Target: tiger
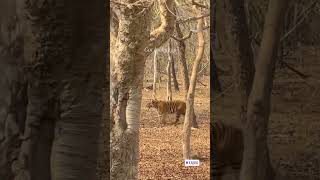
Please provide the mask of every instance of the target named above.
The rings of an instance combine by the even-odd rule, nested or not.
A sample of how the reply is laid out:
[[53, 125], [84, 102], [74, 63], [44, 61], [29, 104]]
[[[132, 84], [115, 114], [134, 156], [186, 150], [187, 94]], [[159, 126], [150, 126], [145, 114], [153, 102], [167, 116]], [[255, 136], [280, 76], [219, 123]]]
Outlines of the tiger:
[[174, 124], [177, 125], [178, 122], [181, 115], [185, 115], [186, 111], [186, 103], [182, 101], [178, 100], [170, 101], [152, 100], [152, 101], [147, 103], [146, 106], [148, 108], [156, 108], [158, 112], [160, 120], [161, 123], [163, 124], [167, 123], [165, 121], [167, 117], [168, 114], [175, 114], [175, 120]]
[[239, 179], [239, 175], [243, 156], [243, 151], [244, 147], [243, 142], [243, 135], [241, 129], [230, 125], [226, 125], [226, 124], [220, 121], [216, 121], [211, 124], [211, 136], [210, 140], [211, 152], [211, 175], [212, 179], [218, 180], [222, 180], [224, 179], [228, 180], [233, 179]]

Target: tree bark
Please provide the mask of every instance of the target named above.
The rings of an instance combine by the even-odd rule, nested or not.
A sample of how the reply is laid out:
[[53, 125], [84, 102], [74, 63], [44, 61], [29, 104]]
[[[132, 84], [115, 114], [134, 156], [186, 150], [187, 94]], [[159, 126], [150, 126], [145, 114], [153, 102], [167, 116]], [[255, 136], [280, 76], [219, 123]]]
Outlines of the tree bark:
[[241, 100], [239, 112], [240, 112], [240, 121], [245, 123], [246, 118], [248, 99], [251, 90], [254, 74], [254, 65], [252, 52], [250, 47], [250, 43], [249, 34], [246, 15], [245, 13], [244, 0], [225, 0], [225, 10], [228, 14], [226, 17], [227, 24], [226, 33], [228, 38], [227, 41], [230, 54], [234, 60], [234, 67], [238, 73], [235, 74], [235, 78], [236, 88], [239, 93], [240, 91], [240, 100]]
[[267, 143], [268, 125], [270, 112], [271, 96], [276, 59], [277, 50], [279, 42], [281, 30], [281, 27], [288, 3], [288, 0], [277, 1], [279, 0], [270, 0], [266, 17], [262, 41], [256, 65], [255, 78], [254, 76], [253, 84], [248, 103], [248, 107], [247, 118], [243, 125], [246, 130], [243, 132], [244, 136], [244, 153], [242, 167], [240, 175], [240, 180], [254, 180], [258, 179], [265, 180], [270, 180], [274, 179], [274, 173], [270, 163], [269, 152]]
[[226, 47], [230, 55], [233, 60], [233, 83], [235, 84], [234, 88], [235, 92], [240, 92], [241, 103], [240, 114], [241, 119], [245, 118], [246, 111], [247, 107], [247, 100], [250, 92], [254, 74], [254, 68], [253, 57], [250, 44], [248, 25], [246, 17], [245, 8], [245, 2], [242, 0], [238, 1], [232, 0], [225, 0], [223, 5], [225, 14]]
[[[15, 24], [11, 22], [12, 32], [9, 36], [10, 40], [9, 56], [5, 57], [18, 60], [9, 63], [19, 64], [19, 73], [14, 75], [16, 79], [11, 82], [12, 88], [9, 113], [6, 127], [10, 128], [7, 134], [15, 135], [9, 139], [10, 149], [5, 153], [11, 157], [9, 168], [4, 168], [10, 176], [0, 174], [1, 179], [10, 180], [25, 180], [29, 179], [36, 180], [76, 179], [80, 180], [97, 179], [96, 168], [98, 143], [97, 141], [102, 118], [102, 87], [105, 83], [104, 79], [105, 75], [106, 16], [104, 2], [100, 1], [92, 1], [88, 4], [83, 1], [79, 1], [75, 4], [71, 2], [64, 2], [57, 0], [43, 3], [31, 1], [12, 1], [14, 9], [8, 8], [8, 13], [12, 13], [12, 19], [22, 21]], [[5, 39], [0, 36], [0, 46]], [[0, 144], [0, 152], [2, 156], [2, 148]], [[27, 13], [28, 19], [23, 18]], [[4, 7], [0, 2], [0, 8]], [[22, 30], [18, 31], [21, 26]]]
[[172, 61], [172, 66], [171, 64], [172, 69], [171, 69], [173, 80], [175, 90], [177, 93], [180, 89], [179, 88], [179, 84], [177, 78], [176, 72], [175, 63], [176, 62]]
[[171, 44], [169, 41], [168, 52], [168, 57], [167, 72], [167, 79], [168, 77], [167, 82], [167, 101], [172, 101], [172, 86], [171, 83], [172, 85], [171, 81], [172, 79], [171, 74], [172, 76], [171, 69], [172, 63], [173, 61], [171, 51], [172, 49]]
[[[142, 89], [145, 61], [147, 56], [156, 48], [163, 44], [172, 34], [175, 18], [172, 12], [175, 13], [174, 6], [174, 2], [169, 0], [158, 0], [159, 4], [161, 25], [150, 34], [151, 18], [150, 4], [147, 3], [142, 6], [129, 0], [120, 0], [121, 4], [113, 4], [113, 9], [119, 19], [118, 38], [115, 48], [113, 59], [115, 63], [112, 74], [112, 93], [111, 98], [112, 118], [114, 122], [111, 133], [111, 160], [112, 162], [110, 179], [137, 179], [137, 172], [139, 156], [139, 131], [140, 115], [142, 95]], [[122, 5], [127, 3], [127, 7]]]
[[[175, 57], [171, 54], [173, 53], [172, 51], [170, 55], [171, 57], [171, 68], [172, 78], [174, 86], [175, 91], [178, 92], [179, 90], [179, 85], [177, 79], [175, 67], [175, 61], [173, 57]], [[169, 42], [170, 44], [172, 43], [171, 40], [171, 38]], [[172, 46], [171, 44], [170, 46]]]
[[[183, 77], [183, 79], [184, 97], [185, 101], [187, 101], [187, 97], [188, 91], [190, 84], [188, 69], [188, 67], [186, 61], [186, 45], [184, 41], [185, 40], [181, 40], [179, 41], [178, 42], [179, 56], [179, 60], [181, 68], [180, 67], [180, 72]], [[178, 23], [175, 24], [175, 29], [177, 33], [177, 37], [180, 39], [183, 39], [183, 34]], [[193, 111], [193, 114], [192, 127], [197, 128], [198, 128], [198, 124], [197, 122], [195, 113]]]
[[210, 83], [212, 88], [213, 86], [213, 90], [221, 93], [222, 92], [222, 88], [219, 77], [218, 71], [215, 60], [213, 55], [213, 51], [211, 49], [210, 51], [210, 63], [212, 63], [212, 67], [211, 68], [212, 74], [210, 78]]
[[78, 1], [76, 5], [70, 2], [62, 4], [59, 0], [45, 3], [38, 3], [26, 1], [26, 9], [29, 17], [29, 22], [32, 32], [29, 41], [30, 48], [26, 56], [29, 60], [29, 73], [30, 81], [28, 89], [28, 107], [25, 130], [19, 160], [13, 165], [16, 172], [16, 179], [57, 179], [61, 180], [66, 179], [97, 179], [96, 171], [99, 133], [102, 117], [102, 88], [104, 84], [105, 71], [106, 27], [104, 2], [98, 1], [92, 1], [89, 5], [83, 1]]
[[24, 132], [24, 127], [26, 118], [27, 102], [28, 104], [27, 95], [27, 79], [25, 76], [25, 71], [23, 70], [24, 62], [24, 33], [26, 33], [23, 24], [23, 19], [21, 15], [23, 13], [21, 5], [21, 1], [17, 2], [16, 0], [4, 0], [0, 2], [0, 80], [0, 175], [1, 179], [8, 180], [14, 179], [15, 173], [13, 166], [16, 159], [18, 159], [21, 145], [21, 138]]
[[153, 98], [156, 99], [156, 94], [157, 88], [156, 86], [158, 82], [159, 84], [158, 79], [159, 79], [158, 76], [158, 67], [157, 54], [157, 50], [154, 51], [153, 66], [153, 76], [154, 74], [153, 79]]
[[[186, 112], [183, 130], [183, 155], [184, 159], [188, 159], [190, 158], [191, 150], [191, 123], [193, 118], [194, 120], [194, 98], [197, 79], [198, 69], [203, 56], [204, 50], [204, 45], [205, 45], [203, 28], [204, 26], [204, 19], [202, 18], [198, 20], [197, 27], [198, 46], [197, 51], [196, 57], [194, 61], [191, 78], [190, 85], [188, 91], [186, 103]], [[194, 7], [197, 16], [201, 16], [202, 14], [200, 10], [196, 9], [196, 7]]]
[[[184, 41], [178, 41], [179, 57], [178, 57], [180, 64], [181, 67], [179, 68], [180, 70], [180, 72], [183, 78], [183, 87], [185, 96], [185, 100], [187, 98], [187, 94], [190, 82], [189, 83], [189, 78], [188, 69], [186, 61], [186, 45]], [[175, 24], [175, 29], [177, 33], [177, 37], [180, 39], [184, 38], [183, 37], [183, 34], [180, 28], [179, 22]]]
[[[212, 70], [213, 63], [211, 62], [215, 60], [214, 52], [216, 52], [218, 46], [217, 41], [217, 27], [216, 29], [217, 23], [217, 0], [212, 0], [212, 4], [216, 4], [215, 5], [210, 7], [211, 14], [210, 21], [211, 19], [210, 38], [210, 86], [212, 87], [214, 79], [212, 78], [216, 78], [213, 71]], [[215, 143], [216, 139], [214, 135], [214, 126], [215, 118], [213, 118], [214, 108], [213, 109], [214, 103], [213, 99], [214, 97], [214, 93], [210, 92], [210, 179], [214, 179], [215, 178], [215, 174], [217, 174], [217, 169], [213, 167], [217, 162], [216, 153], [217, 155], [217, 149]]]

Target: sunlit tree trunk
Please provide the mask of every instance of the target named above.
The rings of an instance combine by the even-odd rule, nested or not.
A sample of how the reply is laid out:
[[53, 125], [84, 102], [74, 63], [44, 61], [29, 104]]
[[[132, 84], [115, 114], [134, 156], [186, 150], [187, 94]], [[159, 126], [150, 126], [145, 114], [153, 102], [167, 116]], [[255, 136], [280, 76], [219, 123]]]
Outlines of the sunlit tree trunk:
[[[184, 37], [179, 25], [179, 23], [176, 23], [175, 25], [175, 29], [177, 33], [177, 37], [181, 40], [178, 41], [178, 44], [179, 56], [178, 56], [180, 64], [180, 72], [183, 78], [183, 82], [184, 96], [185, 101], [187, 100], [188, 88], [189, 90], [190, 83], [188, 69], [186, 59], [186, 45], [183, 39]], [[193, 114], [192, 127], [197, 128], [198, 128], [198, 124], [197, 122], [195, 113], [193, 111]]]
[[252, 90], [249, 97], [248, 106], [247, 118], [243, 125], [245, 130], [243, 133], [244, 135], [244, 153], [242, 167], [240, 175], [240, 180], [270, 180], [274, 179], [274, 174], [270, 160], [267, 142], [268, 126], [270, 113], [271, 95], [276, 59], [276, 57], [283, 20], [288, 4], [288, 0], [270, 0], [266, 16], [262, 41], [256, 65], [255, 76], [253, 82]]
[[171, 69], [173, 60], [172, 55], [171, 49], [172, 51], [171, 43], [169, 43], [168, 50], [168, 57], [167, 72], [167, 79], [168, 77], [167, 82], [167, 101], [172, 101], [172, 84], [171, 82], [172, 78], [171, 74], [172, 76]]
[[[160, 15], [161, 25], [150, 33], [151, 19], [151, 3], [147, 0], [144, 5], [139, 5], [138, 1], [122, 0], [111, 4], [112, 8], [117, 15], [119, 22], [117, 41], [116, 46], [111, 48], [115, 51], [113, 58], [115, 64], [112, 70], [112, 89], [111, 100], [112, 116], [114, 123], [111, 133], [111, 179], [126, 179], [130, 180], [137, 179], [138, 174], [137, 172], [139, 156], [139, 129], [142, 94], [142, 88], [144, 73], [144, 69], [146, 58], [153, 50], [163, 44], [170, 36], [173, 31], [175, 16], [171, 13], [174, 12], [174, 2], [170, 0], [158, 0]], [[123, 4], [127, 4], [125, 7]]]
[[[191, 77], [190, 84], [188, 91], [186, 102], [186, 112], [183, 129], [183, 155], [184, 159], [188, 159], [190, 158], [191, 150], [191, 127], [192, 119], [194, 119], [194, 101], [195, 91], [197, 79], [197, 75], [200, 63], [202, 59], [204, 51], [204, 45], [205, 45], [203, 28], [204, 26], [204, 19], [202, 18], [198, 20], [197, 25], [197, 31], [198, 44], [196, 57], [194, 61]], [[202, 15], [201, 11], [194, 7], [195, 14], [198, 16]]]
[[157, 50], [154, 51], [153, 64], [153, 98], [156, 99], [157, 83], [159, 83], [158, 80], [158, 67], [157, 54]]

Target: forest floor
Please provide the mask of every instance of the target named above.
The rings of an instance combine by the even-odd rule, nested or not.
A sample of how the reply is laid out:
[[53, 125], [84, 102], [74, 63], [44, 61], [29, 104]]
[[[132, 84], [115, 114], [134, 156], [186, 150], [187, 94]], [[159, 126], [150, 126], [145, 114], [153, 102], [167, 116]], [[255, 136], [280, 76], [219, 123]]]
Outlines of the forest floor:
[[[199, 167], [185, 167], [182, 152], [182, 133], [184, 116], [180, 117], [179, 124], [176, 126], [169, 123], [174, 123], [174, 116], [169, 116], [167, 124], [163, 126], [159, 123], [158, 115], [155, 109], [149, 109], [145, 106], [147, 102], [151, 101], [152, 97], [152, 91], [144, 91], [143, 95], [140, 130], [140, 151], [139, 174], [139, 179], [144, 180], [205, 180], [209, 179], [210, 157], [210, 128], [209, 124], [210, 120], [210, 92], [209, 77], [202, 78], [201, 82], [207, 86], [197, 84], [195, 102], [195, 111], [199, 128], [197, 129], [192, 129], [192, 135], [191, 139], [192, 149], [192, 154], [196, 154], [201, 158]], [[157, 92], [157, 99], [162, 100], [166, 100], [166, 87], [164, 82]], [[173, 100], [183, 100], [184, 97], [183, 92], [182, 85], [180, 85], [180, 92], [173, 92]]]
[[[286, 68], [281, 68], [277, 67], [272, 95], [272, 104], [269, 128], [269, 133], [268, 140], [272, 163], [276, 171], [286, 176], [291, 180], [320, 180], [320, 85], [319, 81], [320, 77], [320, 48], [316, 49], [312, 48], [307, 48], [303, 50], [303, 65], [298, 62], [291, 62], [296, 69], [311, 76], [319, 82], [314, 82], [307, 80], [308, 84], [294, 73]], [[230, 88], [224, 97], [220, 97], [214, 100], [214, 119], [223, 121], [238, 126], [238, 114], [237, 110], [239, 106], [236, 93]], [[220, 77], [225, 89], [230, 86], [232, 79], [228, 73]], [[225, 59], [218, 59], [218, 62], [229, 62]]]

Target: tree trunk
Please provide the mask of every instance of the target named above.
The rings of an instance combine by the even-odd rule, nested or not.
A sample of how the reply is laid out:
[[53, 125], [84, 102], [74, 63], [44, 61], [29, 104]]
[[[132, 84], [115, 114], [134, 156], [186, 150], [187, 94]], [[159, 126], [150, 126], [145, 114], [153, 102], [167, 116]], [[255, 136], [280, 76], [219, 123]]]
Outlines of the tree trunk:
[[[147, 38], [145, 34], [140, 33], [150, 28], [149, 27], [150, 20], [144, 16], [139, 17], [134, 19], [130, 17], [132, 12], [129, 14], [122, 14], [118, 15], [120, 21], [119, 26], [118, 39], [139, 37], [135, 39], [138, 43], [132, 48], [137, 50], [133, 51], [128, 49], [130, 42], [118, 41], [115, 46], [117, 50], [115, 51], [113, 59], [115, 64], [112, 70], [112, 93], [111, 107], [113, 111], [112, 117], [115, 123], [111, 132], [111, 156], [112, 166], [110, 171], [111, 173], [111, 179], [136, 179], [137, 177], [138, 152], [139, 152], [138, 146], [139, 128], [140, 112], [141, 108], [142, 88], [144, 69], [146, 56], [139, 51], [143, 47], [141, 47], [143, 39]], [[128, 34], [122, 33], [129, 30]], [[141, 25], [142, 22], [144, 26]]]
[[[195, 91], [197, 79], [198, 69], [203, 56], [204, 50], [204, 45], [205, 45], [203, 28], [204, 26], [204, 19], [202, 18], [198, 20], [197, 27], [198, 46], [197, 51], [196, 58], [195, 58], [193, 67], [192, 72], [190, 84], [188, 91], [186, 103], [186, 112], [183, 130], [183, 155], [184, 159], [188, 159], [190, 158], [191, 150], [191, 123], [193, 118], [194, 120], [194, 101]], [[198, 16], [202, 15], [201, 11], [195, 8], [194, 6], [196, 13], [194, 13]]]
[[[8, 47], [0, 45], [1, 52], [0, 55], [0, 178], [6, 180], [10, 180], [14, 178], [14, 172], [12, 172], [12, 162], [17, 159], [19, 154], [21, 143], [21, 137], [24, 131], [24, 127], [26, 118], [27, 100], [27, 84], [25, 76], [24, 78], [24, 73], [21, 68], [23, 63], [23, 55], [21, 52], [12, 54]], [[19, 51], [23, 49], [23, 44], [15, 39], [11, 45], [15, 46]]]
[[[116, 3], [112, 4], [112, 7], [117, 14], [119, 20], [118, 39], [114, 48], [115, 52], [113, 58], [115, 64], [112, 70], [112, 90], [111, 98], [112, 118], [114, 122], [111, 133], [111, 160], [112, 162], [110, 179], [137, 179], [137, 172], [139, 156], [139, 131], [140, 115], [142, 95], [142, 86], [143, 82], [145, 61], [147, 56], [156, 48], [163, 44], [170, 36], [173, 31], [173, 27], [175, 18], [171, 12], [174, 12], [174, 2], [169, 0], [158, 0], [159, 3], [161, 25], [150, 34], [151, 18], [150, 6], [152, 5], [147, 3], [143, 6], [136, 6], [134, 2], [127, 0], [123, 0], [120, 4]], [[132, 2], [134, 6], [129, 6]], [[123, 4], [128, 4], [128, 6], [123, 6]]]
[[153, 66], [154, 64], [153, 69], [153, 76], [154, 74], [153, 79], [153, 98], [156, 99], [156, 91], [157, 87], [156, 86], [158, 82], [159, 84], [158, 79], [158, 67], [157, 54], [157, 50], [154, 51]]
[[[172, 58], [175, 57], [171, 54], [175, 52], [173, 52], [170, 53], [171, 59], [171, 68], [172, 78], [174, 86], [175, 92], [178, 92], [179, 90], [179, 85], [177, 79], [175, 67], [175, 60]], [[171, 38], [169, 42], [170, 46], [172, 46], [171, 42]]]
[[171, 69], [173, 81], [175, 90], [177, 93], [179, 90], [179, 84], [177, 79], [175, 65], [175, 61], [173, 60], [171, 65]]
[[263, 36], [256, 66], [255, 76], [253, 82], [252, 90], [249, 97], [248, 106], [247, 118], [244, 124], [245, 131], [243, 132], [244, 136], [244, 153], [240, 179], [243, 180], [254, 180], [258, 179], [265, 180], [270, 180], [274, 179], [274, 173], [270, 161], [267, 141], [268, 125], [270, 112], [271, 96], [277, 51], [281, 31], [281, 27], [285, 13], [288, 4], [288, 0], [277, 1], [279, 0], [270, 0], [265, 22]]
[[211, 58], [210, 62], [212, 63], [212, 67], [211, 68], [212, 74], [210, 78], [210, 82], [211, 86], [213, 89], [213, 90], [221, 93], [222, 91], [221, 83], [220, 83], [218, 71], [215, 60], [213, 55], [213, 51], [211, 50], [210, 50], [210, 60]]
[[[248, 27], [247, 22], [246, 14], [243, 0], [225, 0], [224, 10], [228, 16], [226, 16], [226, 34], [228, 47], [228, 51], [232, 57], [234, 62], [234, 67], [236, 74], [234, 74], [235, 79], [234, 79], [236, 86], [235, 86], [240, 95], [239, 121], [243, 123], [246, 121], [246, 117], [248, 100], [249, 95], [251, 90], [254, 73], [254, 66], [253, 57], [250, 44]], [[244, 128], [243, 131], [247, 131]]]
[[245, 122], [246, 118], [248, 99], [251, 90], [254, 73], [254, 65], [252, 52], [250, 47], [250, 43], [249, 34], [246, 15], [244, 5], [245, 2], [242, 0], [225, 0], [226, 5], [224, 6], [228, 16], [226, 16], [227, 26], [226, 30], [227, 32], [228, 41], [227, 41], [230, 54], [234, 60], [234, 66], [237, 73], [235, 77], [236, 88], [239, 93], [240, 91], [240, 99], [241, 101], [239, 110], [240, 114], [240, 121]]
[[171, 81], [172, 79], [171, 74], [172, 76], [171, 71], [171, 66], [173, 61], [171, 51], [172, 47], [171, 49], [171, 44], [169, 41], [168, 52], [168, 57], [167, 72], [167, 79], [168, 77], [167, 82], [167, 101], [172, 101], [172, 90]]
[[30, 79], [28, 90], [28, 107], [25, 130], [19, 158], [13, 166], [17, 179], [62, 179], [93, 179], [97, 179], [96, 170], [99, 132], [102, 118], [102, 88], [104, 84], [105, 70], [106, 28], [104, 3], [100, 1], [93, 1], [89, 5], [83, 1], [79, 1], [76, 5], [70, 2], [62, 6], [56, 1], [41, 4], [28, 1], [26, 5], [27, 12], [30, 16], [28, 23], [32, 29], [32, 34], [26, 43], [32, 47], [25, 54], [30, 66], [28, 70]]
[[229, 53], [233, 60], [233, 81], [235, 85], [234, 88], [235, 92], [240, 92], [241, 103], [240, 108], [240, 115], [241, 119], [245, 118], [248, 97], [251, 89], [254, 73], [254, 68], [253, 57], [250, 44], [248, 24], [247, 22], [245, 8], [245, 2], [242, 0], [238, 1], [234, 0], [225, 0], [224, 3], [225, 18], [226, 42], [227, 46], [226, 47]]
[[[180, 72], [183, 78], [183, 87], [185, 96], [185, 100], [187, 98], [187, 94], [190, 82], [189, 81], [189, 77], [187, 65], [186, 60], [186, 45], [184, 41], [178, 41], [179, 57], [178, 57], [180, 64], [181, 67], [179, 68], [180, 70]], [[175, 29], [177, 33], [177, 37], [180, 39], [184, 38], [183, 37], [183, 34], [180, 28], [179, 22], [175, 24]]]
[[[217, 38], [217, 0], [212, 0], [212, 4], [216, 4], [215, 5], [210, 7], [211, 14], [210, 21], [211, 19], [210, 38], [211, 47], [210, 50], [210, 86], [212, 87], [213, 84], [212, 81], [215, 81], [214, 78], [218, 79], [217, 75], [215, 76], [212, 65], [214, 64], [211, 62], [215, 60], [214, 52], [216, 52], [218, 47]], [[210, 179], [212, 180], [217, 176], [215, 176], [217, 173], [217, 169], [213, 166], [217, 164], [217, 157], [216, 159], [217, 149], [215, 144], [216, 140], [216, 139], [214, 135], [215, 134], [214, 127], [215, 118], [213, 118], [213, 114], [215, 111], [213, 107], [214, 105], [214, 100], [213, 102], [214, 97], [214, 93], [211, 92], [210, 95]]]
[[[179, 57], [180, 67], [181, 65], [180, 72], [183, 77], [183, 79], [184, 97], [185, 101], [187, 101], [187, 97], [188, 91], [190, 85], [188, 69], [186, 61], [186, 46], [184, 41], [182, 40], [183, 41], [178, 41]], [[180, 39], [183, 39], [183, 34], [180, 28], [179, 23], [177, 23], [176, 22], [175, 27], [177, 33], [177, 37]], [[193, 112], [192, 127], [194, 128], [198, 128], [198, 125], [194, 111]]]
[[0, 178], [6, 180], [13, 180], [16, 172], [13, 168], [15, 163], [19, 156], [21, 142], [21, 138], [24, 132], [24, 127], [26, 119], [26, 113], [28, 101], [27, 98], [27, 79], [23, 68], [25, 64], [24, 61], [24, 33], [26, 33], [23, 24], [23, 17], [22, 19], [23, 10], [20, 6], [22, 2], [14, 0], [4, 0], [0, 2], [0, 80]]
[[[98, 143], [97, 141], [101, 123], [102, 107], [102, 88], [104, 84], [105, 70], [106, 21], [104, 2], [98, 1], [92, 1], [89, 5], [83, 1], [77, 2], [76, 6], [72, 2], [61, 5], [60, 1], [52, 1], [44, 3], [29, 1], [12, 1], [14, 9], [8, 8], [8, 13], [14, 13], [11, 18], [19, 23], [11, 22], [12, 34], [5, 38], [10, 37], [10, 50], [5, 59], [11, 58], [10, 63], [18, 65], [17, 69], [22, 68], [24, 59], [28, 64], [25, 72], [20, 72], [14, 75], [14, 81], [8, 81], [12, 86], [9, 113], [6, 122], [7, 134], [15, 137], [6, 139], [11, 147], [7, 151], [10, 158], [9, 168], [4, 168], [8, 173], [0, 177], [5, 180], [25, 180], [30, 179], [35, 180], [76, 179], [81, 180], [96, 179], [96, 168]], [[4, 39], [0, 36], [0, 47]], [[28, 19], [24, 19], [25, 14], [28, 14]], [[25, 75], [22, 79], [19, 74]], [[23, 78], [28, 78], [26, 83]], [[2, 145], [0, 152], [2, 156]]]

